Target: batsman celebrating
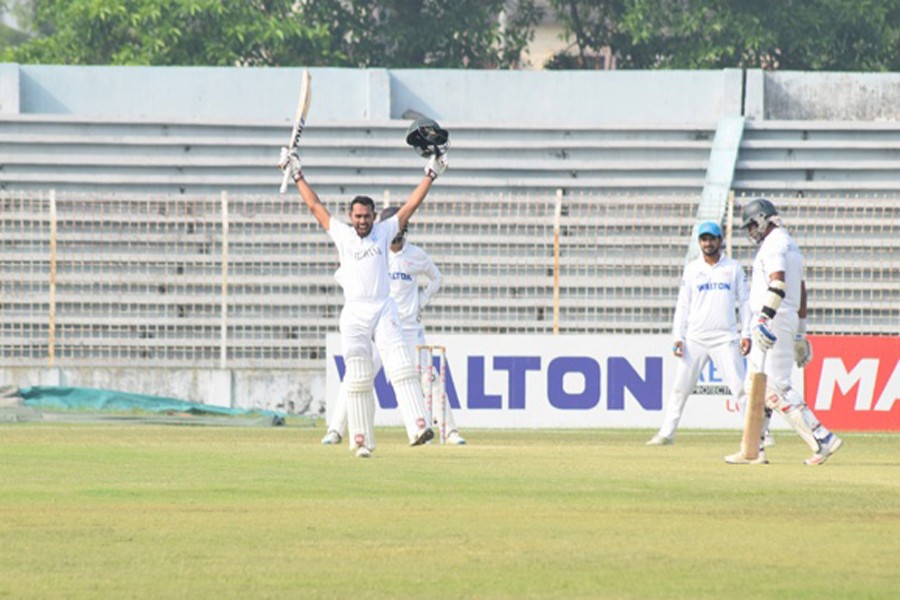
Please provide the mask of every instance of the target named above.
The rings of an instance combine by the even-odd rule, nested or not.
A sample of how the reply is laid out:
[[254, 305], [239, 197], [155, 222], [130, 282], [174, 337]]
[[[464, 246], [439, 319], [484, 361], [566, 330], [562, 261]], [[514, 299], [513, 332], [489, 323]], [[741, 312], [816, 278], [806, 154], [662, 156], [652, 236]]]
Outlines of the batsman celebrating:
[[[673, 354], [678, 360], [674, 384], [667, 406], [663, 424], [647, 444], [653, 446], [667, 445], [672, 443], [688, 397], [691, 393], [705, 364], [711, 359], [729, 387], [739, 406], [745, 406], [744, 378], [745, 370], [742, 357], [750, 351], [750, 312], [746, 279], [743, 270], [738, 262], [722, 253], [722, 233], [719, 224], [709, 221], [698, 226], [698, 241], [702, 255], [686, 266], [681, 281], [673, 323]], [[740, 324], [736, 318], [736, 305], [740, 316]]]
[[[768, 199], [754, 199], [745, 206], [742, 213], [743, 226], [751, 240], [759, 246], [752, 270], [750, 301], [754, 324], [752, 329], [753, 347], [749, 356], [747, 386], [752, 380], [754, 374], [761, 371], [766, 374], [765, 409], [761, 430], [766, 432], [772, 412], [777, 410], [815, 453], [804, 461], [808, 465], [821, 465], [842, 446], [842, 440], [822, 425], [805, 403], [803, 397], [791, 384], [792, 363], [803, 369], [812, 357], [812, 349], [806, 337], [807, 296], [804, 279], [804, 260], [799, 248], [784, 228], [774, 205]], [[758, 457], [748, 458], [744, 450], [724, 458], [730, 464], [767, 464], [759, 429], [754, 433], [759, 443]]]
[[[424, 328], [421, 317], [421, 312], [440, 288], [443, 278], [441, 272], [424, 250], [406, 240], [407, 231], [405, 226], [392, 241], [390, 247], [389, 260], [390, 294], [397, 304], [403, 335], [411, 353], [416, 354], [418, 346], [425, 345]], [[329, 445], [340, 443], [347, 421], [346, 398], [345, 394], [340, 394], [329, 424], [329, 429], [322, 440], [322, 444]], [[446, 442], [455, 445], [463, 445], [467, 442], [460, 435], [451, 411], [449, 407], [444, 416], [446, 422], [442, 424], [447, 432]], [[392, 217], [398, 212], [398, 208], [393, 206], [383, 209], [378, 220], [383, 221]], [[422, 274], [428, 279], [428, 285], [422, 289], [419, 284], [419, 278]], [[381, 367], [380, 355], [376, 355], [375, 372]], [[414, 425], [405, 419], [408, 434]]]
[[418, 138], [427, 148], [419, 152], [429, 157], [424, 176], [394, 217], [375, 224], [375, 208], [373, 200], [366, 196], [357, 196], [352, 200], [349, 213], [350, 226], [333, 218], [304, 178], [296, 148], [282, 147], [279, 166], [295, 184], [303, 200], [319, 223], [332, 239], [340, 256], [340, 266], [335, 275], [344, 292], [345, 303], [340, 315], [339, 328], [346, 369], [341, 389], [347, 404], [350, 449], [360, 458], [370, 457], [375, 448], [374, 423], [375, 402], [374, 389], [373, 340], [383, 360], [385, 369], [393, 384], [401, 411], [415, 419], [417, 431], [410, 441], [410, 445], [421, 445], [434, 437], [433, 431], [427, 422], [423, 396], [413, 358], [405, 342], [399, 319], [397, 306], [390, 294], [387, 258], [391, 241], [405, 228], [411, 216], [424, 200], [436, 178], [446, 170], [448, 164], [446, 153], [447, 134], [433, 122], [431, 130], [424, 128]]

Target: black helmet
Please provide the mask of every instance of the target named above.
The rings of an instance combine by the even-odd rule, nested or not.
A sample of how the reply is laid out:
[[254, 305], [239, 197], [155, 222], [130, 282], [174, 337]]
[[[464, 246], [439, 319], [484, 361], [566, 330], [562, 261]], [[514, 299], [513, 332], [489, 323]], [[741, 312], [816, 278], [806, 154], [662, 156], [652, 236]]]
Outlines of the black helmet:
[[414, 148], [422, 157], [429, 157], [434, 154], [441, 154], [445, 153], [449, 144], [449, 135], [448, 131], [444, 129], [434, 120], [427, 117], [420, 117], [411, 123], [407, 131], [406, 138], [406, 143]]
[[768, 200], [764, 198], [759, 198], [751, 201], [744, 206], [742, 213], [742, 228], [746, 229], [754, 224], [758, 227], [751, 238], [754, 242], [759, 243], [765, 236], [771, 218], [778, 214], [777, 210], [773, 204]]
[[384, 221], [390, 218], [396, 214], [399, 210], [399, 208], [395, 206], [391, 206], [384, 208], [380, 214], [379, 221]]
[[[379, 222], [384, 221], [398, 214], [399, 208], [395, 206], [390, 206], [383, 209], [379, 217]], [[403, 243], [405, 235], [407, 231], [407, 226], [404, 226], [393, 239], [391, 243]]]
[[761, 218], [767, 218], [778, 214], [774, 205], [768, 200], [764, 198], [759, 198], [751, 201], [744, 206], [742, 213], [742, 219], [743, 221], [742, 228], [747, 228], [751, 223], [756, 222], [758, 226], [762, 229], [764, 225], [758, 220]]

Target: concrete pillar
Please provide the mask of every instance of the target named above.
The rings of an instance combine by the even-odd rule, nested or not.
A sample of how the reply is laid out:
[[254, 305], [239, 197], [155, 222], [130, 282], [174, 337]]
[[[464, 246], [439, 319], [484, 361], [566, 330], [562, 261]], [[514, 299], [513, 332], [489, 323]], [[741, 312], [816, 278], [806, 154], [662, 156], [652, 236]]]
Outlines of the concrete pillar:
[[0, 114], [5, 115], [13, 115], [20, 114], [20, 72], [18, 64], [10, 64], [0, 64]]

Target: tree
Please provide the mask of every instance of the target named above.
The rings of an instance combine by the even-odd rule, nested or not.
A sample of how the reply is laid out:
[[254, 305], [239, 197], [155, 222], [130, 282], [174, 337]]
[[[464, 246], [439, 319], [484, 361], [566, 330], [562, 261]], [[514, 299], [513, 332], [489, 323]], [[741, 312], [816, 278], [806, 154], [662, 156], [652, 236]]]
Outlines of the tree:
[[310, 25], [295, 9], [293, 0], [103, 0], [33, 0], [36, 35], [28, 42], [5, 51], [5, 60], [28, 63], [139, 65], [263, 65], [328, 64], [337, 58], [329, 55], [329, 34], [322, 26]]
[[[27, 30], [30, 22], [28, 10], [28, 0], [0, 0], [0, 16], [4, 17], [0, 25], [0, 52], [3, 48], [16, 46], [27, 41], [28, 37]], [[11, 26], [7, 23], [14, 23], [16, 26]]]
[[541, 14], [531, 0], [73, 0], [13, 0], [30, 3], [33, 9], [34, 37], [19, 47], [7, 48], [1, 59], [26, 63], [146, 65], [316, 65], [360, 67], [516, 67]]
[[[550, 0], [569, 37], [574, 39], [578, 55], [585, 56], [607, 47], [615, 54], [618, 67], [647, 69], [660, 68], [702, 69], [734, 67], [805, 70], [849, 70], [878, 71], [897, 70], [900, 65], [900, 1], [890, 0], [695, 0]], [[566, 62], [557, 57], [557, 64]]]
[[348, 57], [344, 66], [410, 68], [422, 67], [443, 68], [513, 68], [518, 66], [521, 53], [534, 34], [534, 27], [541, 15], [533, 0], [506, 1], [497, 0], [310, 0], [303, 3], [310, 18], [332, 32], [330, 49], [332, 54]]

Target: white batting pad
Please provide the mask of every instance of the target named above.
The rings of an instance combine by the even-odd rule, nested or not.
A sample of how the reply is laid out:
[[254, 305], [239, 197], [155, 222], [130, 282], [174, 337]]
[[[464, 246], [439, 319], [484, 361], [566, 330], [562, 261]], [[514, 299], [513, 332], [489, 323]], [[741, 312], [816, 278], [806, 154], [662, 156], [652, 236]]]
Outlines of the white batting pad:
[[345, 393], [348, 422], [348, 442], [351, 450], [363, 445], [370, 450], [375, 450], [374, 420], [375, 402], [373, 386], [373, 367], [370, 358], [353, 356], [346, 359], [346, 372], [342, 388], [346, 388]]
[[427, 415], [421, 387], [412, 357], [406, 344], [394, 344], [383, 356], [385, 370], [392, 383], [406, 430], [411, 442], [420, 429], [427, 425]]

